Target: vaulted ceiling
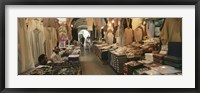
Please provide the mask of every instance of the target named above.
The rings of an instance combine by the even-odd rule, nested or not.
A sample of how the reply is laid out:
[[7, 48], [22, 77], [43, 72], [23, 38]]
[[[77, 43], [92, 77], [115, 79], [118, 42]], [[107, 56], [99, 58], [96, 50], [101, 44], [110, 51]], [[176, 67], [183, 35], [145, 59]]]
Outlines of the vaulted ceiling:
[[86, 18], [74, 18], [72, 21], [73, 27], [75, 28], [82, 27], [86, 27], [87, 25]]

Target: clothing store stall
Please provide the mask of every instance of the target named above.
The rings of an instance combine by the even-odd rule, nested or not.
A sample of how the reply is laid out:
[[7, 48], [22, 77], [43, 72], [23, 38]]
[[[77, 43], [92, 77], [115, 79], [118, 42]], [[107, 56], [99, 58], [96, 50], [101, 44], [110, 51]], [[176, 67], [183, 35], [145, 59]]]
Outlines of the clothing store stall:
[[21, 75], [181, 75], [182, 73], [182, 18], [112, 18], [102, 18], [98, 17], [78, 18], [57, 18], [54, 17], [50, 18], [18, 18], [18, 74]]

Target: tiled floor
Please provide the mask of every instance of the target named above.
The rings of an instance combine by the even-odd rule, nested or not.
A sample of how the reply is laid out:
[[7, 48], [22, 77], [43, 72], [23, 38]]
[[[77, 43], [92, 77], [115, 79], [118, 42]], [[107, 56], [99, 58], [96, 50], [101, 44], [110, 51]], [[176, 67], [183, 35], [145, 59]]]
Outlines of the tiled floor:
[[82, 75], [116, 75], [116, 74], [111, 68], [109, 65], [103, 65], [102, 61], [90, 50], [88, 50], [82, 49], [81, 52], [80, 60], [81, 64], [82, 71]]

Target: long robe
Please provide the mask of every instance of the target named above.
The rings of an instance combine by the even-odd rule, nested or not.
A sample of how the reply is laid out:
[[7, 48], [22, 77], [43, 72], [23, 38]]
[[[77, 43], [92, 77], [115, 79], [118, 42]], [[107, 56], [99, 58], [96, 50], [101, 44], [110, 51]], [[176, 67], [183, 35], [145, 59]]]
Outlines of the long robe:
[[34, 67], [34, 62], [31, 49], [29, 40], [28, 33], [25, 20], [24, 18], [18, 18], [18, 73], [22, 73]]
[[30, 32], [30, 39], [32, 52], [35, 64], [38, 64], [38, 58], [40, 55], [45, 53], [44, 50], [44, 40], [45, 42], [44, 32], [40, 30], [37, 29]]
[[127, 45], [132, 43], [133, 41], [133, 30], [130, 28], [126, 28], [124, 34], [123, 38], [124, 40], [124, 44]]
[[86, 18], [87, 23], [88, 31], [93, 31], [93, 27], [94, 19], [92, 18]]
[[58, 35], [57, 34], [56, 27], [57, 29], [57, 25], [56, 22], [57, 24], [57, 19], [55, 18], [44, 18], [43, 21], [44, 28], [45, 40], [45, 52], [48, 58], [50, 57], [53, 52], [52, 53], [52, 49], [56, 46], [57, 46], [58, 36], [57, 38]]
[[134, 37], [136, 42], [138, 42], [142, 40], [143, 36], [143, 29], [140, 27], [139, 27], [135, 29], [134, 32]]
[[160, 33], [160, 35], [161, 41], [163, 45], [167, 45], [169, 41], [170, 42], [182, 42], [182, 35], [181, 37], [182, 33], [182, 19], [180, 18], [166, 18], [162, 29]]
[[52, 27], [44, 27], [45, 31], [44, 29], [45, 37], [45, 51], [48, 58], [50, 57], [53, 52], [52, 53], [53, 48], [57, 45], [57, 38], [56, 29]]
[[67, 26], [67, 28], [66, 26], [67, 30], [68, 40], [71, 41], [73, 37], [72, 36], [72, 30], [71, 25], [72, 19], [70, 18], [68, 18], [66, 22]]
[[111, 31], [109, 33], [108, 31], [107, 38], [107, 42], [109, 45], [113, 44], [113, 38], [114, 36]]
[[151, 20], [149, 21], [147, 21], [146, 29], [147, 35], [149, 38], [153, 38], [154, 36], [155, 30], [155, 26], [153, 21]]
[[38, 64], [38, 58], [40, 55], [45, 53], [44, 50], [44, 39], [45, 41], [44, 37], [45, 38], [44, 34], [44, 30], [43, 26], [42, 19], [36, 18], [30, 18], [28, 21], [28, 27], [29, 39], [31, 48], [32, 54], [35, 64]]
[[134, 30], [142, 24], [143, 20], [143, 18], [132, 18], [132, 29]]

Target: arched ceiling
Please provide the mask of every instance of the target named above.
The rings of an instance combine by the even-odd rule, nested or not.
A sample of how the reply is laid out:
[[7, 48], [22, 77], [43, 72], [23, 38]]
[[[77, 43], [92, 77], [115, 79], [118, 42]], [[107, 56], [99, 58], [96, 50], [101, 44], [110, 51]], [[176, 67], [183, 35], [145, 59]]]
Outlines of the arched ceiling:
[[73, 19], [72, 23], [74, 28], [77, 28], [82, 26], [86, 26], [87, 25], [86, 18], [78, 18], [76, 19], [77, 18]]

